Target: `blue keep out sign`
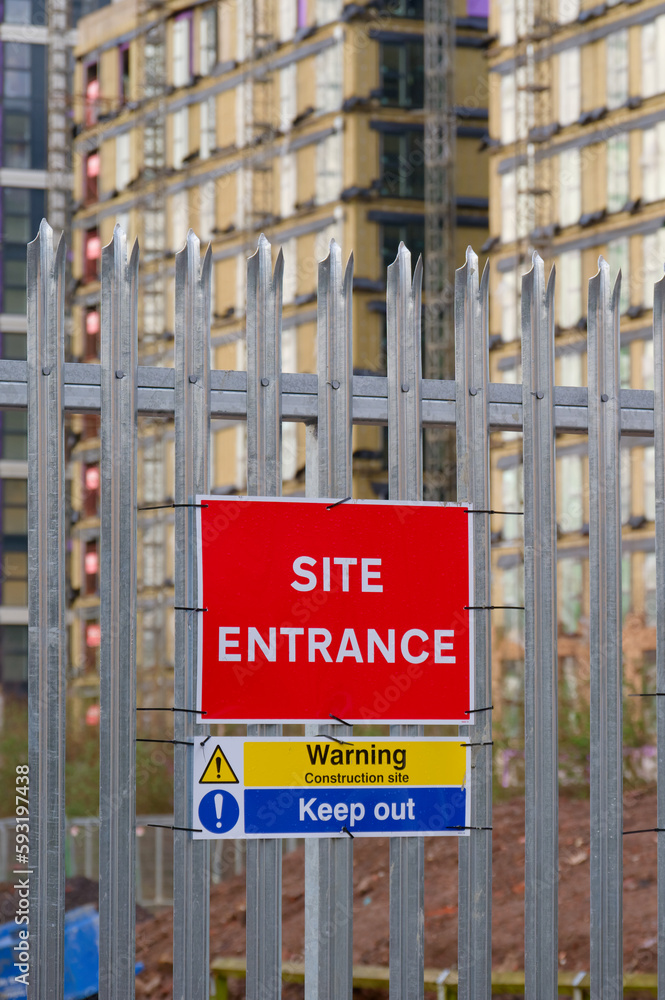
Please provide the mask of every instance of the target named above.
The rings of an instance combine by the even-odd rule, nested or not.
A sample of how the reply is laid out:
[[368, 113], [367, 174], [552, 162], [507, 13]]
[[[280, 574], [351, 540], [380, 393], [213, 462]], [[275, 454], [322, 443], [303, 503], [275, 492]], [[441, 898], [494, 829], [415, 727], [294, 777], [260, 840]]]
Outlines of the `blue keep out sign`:
[[406, 835], [448, 832], [459, 835], [466, 829], [466, 789], [457, 787], [414, 788], [407, 789], [372, 788], [338, 789], [322, 788], [310, 789], [294, 788], [244, 789], [244, 820], [246, 833], [261, 836], [323, 836], [338, 835], [344, 826], [352, 835]]
[[199, 821], [208, 832], [220, 835], [226, 833], [233, 829], [238, 822], [240, 814], [239, 804], [235, 796], [228, 791], [221, 789], [216, 789], [207, 793], [200, 801], [198, 812]]

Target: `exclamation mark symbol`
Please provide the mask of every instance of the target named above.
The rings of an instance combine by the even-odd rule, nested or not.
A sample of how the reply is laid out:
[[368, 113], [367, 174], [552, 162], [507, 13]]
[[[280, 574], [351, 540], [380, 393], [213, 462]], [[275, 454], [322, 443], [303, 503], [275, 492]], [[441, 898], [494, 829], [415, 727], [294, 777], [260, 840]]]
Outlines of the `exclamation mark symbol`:
[[222, 814], [223, 799], [223, 795], [221, 792], [215, 794], [214, 798], [215, 810], [217, 819], [216, 826], [220, 830], [222, 826], [221, 818]]
[[216, 772], [217, 770], [217, 777], [218, 781], [220, 780], [221, 776], [221, 759], [219, 755], [215, 757]]

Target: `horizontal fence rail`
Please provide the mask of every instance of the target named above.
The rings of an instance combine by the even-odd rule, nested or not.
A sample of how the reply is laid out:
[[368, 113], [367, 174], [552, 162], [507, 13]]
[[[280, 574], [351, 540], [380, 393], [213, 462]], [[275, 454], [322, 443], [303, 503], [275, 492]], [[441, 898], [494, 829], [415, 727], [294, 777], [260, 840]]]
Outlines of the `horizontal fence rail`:
[[[211, 417], [247, 422], [247, 493], [254, 496], [280, 496], [282, 421], [306, 423], [306, 495], [344, 499], [352, 492], [352, 425], [388, 425], [390, 499], [418, 501], [422, 488], [421, 429], [428, 426], [456, 426], [458, 501], [474, 507], [473, 679], [476, 714], [459, 732], [472, 742], [471, 828], [460, 845], [457, 995], [463, 1000], [488, 1000], [492, 990], [492, 735], [490, 489], [490, 432], [523, 431], [524, 543], [526, 588], [525, 629], [526, 898], [525, 997], [540, 1000], [559, 989], [557, 929], [558, 812], [555, 432], [588, 434], [591, 483], [589, 557], [593, 578], [590, 618], [591, 728], [591, 998], [606, 1000], [622, 995], [621, 864], [621, 708], [622, 704], [620, 458], [621, 436], [655, 438], [658, 693], [664, 687], [665, 451], [663, 444], [663, 357], [665, 281], [655, 286], [655, 391], [619, 389], [619, 287], [610, 290], [608, 265], [601, 259], [589, 291], [589, 388], [554, 387], [554, 272], [547, 281], [542, 260], [534, 253], [532, 270], [523, 277], [521, 331], [525, 385], [489, 383], [489, 269], [481, 277], [471, 248], [455, 282], [455, 380], [420, 378], [421, 266], [401, 243], [387, 282], [388, 375], [353, 375], [352, 272], [334, 241], [318, 272], [317, 374], [285, 374], [281, 361], [283, 255], [276, 256], [264, 236], [247, 264], [247, 372], [210, 370], [210, 260], [191, 231], [176, 261], [175, 369], [137, 366], [138, 247], [129, 254], [120, 229], [102, 255], [102, 364], [63, 364], [64, 244], [54, 253], [50, 228], [44, 222], [28, 256], [28, 362], [0, 361], [0, 408], [28, 408], [30, 452], [30, 760], [35, 769], [32, 855], [44, 868], [33, 884], [34, 954], [44, 966], [35, 978], [34, 1000], [61, 1000], [67, 824], [64, 814], [64, 718], [66, 647], [64, 620], [64, 438], [65, 412], [102, 413], [102, 552], [121, 551], [112, 539], [124, 539], [124, 583], [109, 578], [107, 558], [101, 567], [103, 675], [100, 698], [107, 760], [102, 770], [100, 856], [103, 867], [100, 907], [108, 941], [102, 949], [102, 1000], [133, 996], [133, 899], [138, 895], [135, 865], [127, 863], [135, 846], [134, 781], [135, 690], [133, 628], [137, 604], [133, 544], [136, 528], [137, 416], [175, 417], [177, 507], [190, 507], [196, 494], [209, 491], [208, 453]], [[227, 855], [191, 839], [190, 740], [204, 730], [193, 718], [197, 640], [190, 613], [199, 608], [192, 511], [179, 510], [176, 523], [176, 610], [184, 615], [176, 624], [175, 703], [184, 714], [176, 719], [174, 832], [172, 854], [175, 996], [204, 1000], [208, 993], [208, 889], [227, 868]], [[307, 1000], [350, 1000], [352, 992], [353, 861], [351, 840], [308, 841], [305, 880], [305, 993]], [[233, 872], [247, 872], [247, 994], [250, 1000], [278, 1000], [281, 994], [281, 843], [266, 839], [232, 851]], [[390, 991], [392, 1000], [423, 1000], [425, 854], [422, 842], [410, 838], [391, 846]], [[661, 990], [665, 976], [665, 841], [660, 839], [658, 880]], [[665, 799], [664, 709], [658, 704], [658, 777], [660, 837]], [[334, 738], [352, 735], [341, 719], [324, 730]], [[277, 735], [277, 725], [254, 725], [250, 735]], [[164, 833], [154, 845], [164, 862]], [[154, 898], [166, 893], [162, 874]]]

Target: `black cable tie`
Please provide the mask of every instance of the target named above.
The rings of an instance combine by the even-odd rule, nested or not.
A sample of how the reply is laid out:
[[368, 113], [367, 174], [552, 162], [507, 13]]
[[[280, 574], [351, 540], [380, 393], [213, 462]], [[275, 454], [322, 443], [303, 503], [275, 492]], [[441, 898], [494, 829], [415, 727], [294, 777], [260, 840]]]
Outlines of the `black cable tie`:
[[479, 831], [484, 830], [490, 831], [494, 828], [491, 826], [472, 826], [460, 825], [458, 826], [451, 826], [444, 828], [450, 830], [475, 830]]
[[504, 609], [525, 610], [525, 606], [465, 606], [462, 610], [487, 610]]
[[644, 829], [628, 830], [622, 832], [623, 835], [639, 833], [650, 832], [665, 832], [665, 828], [648, 828]]
[[339, 717], [331, 713], [329, 713], [329, 717], [344, 725], [349, 726], [351, 726], [351, 724], [345, 721]]
[[665, 697], [665, 692], [653, 692], [649, 693], [645, 693], [629, 694], [628, 697]]
[[511, 511], [488, 509], [466, 509], [467, 514], [496, 514], [505, 515], [524, 516], [524, 511]]
[[208, 612], [208, 607], [201, 608], [182, 606], [174, 606], [174, 610], [183, 610], [193, 612]]
[[207, 742], [211, 739], [211, 735], [209, 735], [201, 742], [200, 747], [203, 748]]
[[164, 504], [151, 506], [139, 507], [137, 511], [144, 511], [160, 509], [170, 509], [183, 507], [196, 508], [208, 508], [209, 504], [183, 503], [170, 503], [168, 504]]
[[489, 711], [493, 709], [493, 705], [484, 708], [480, 708], [471, 710], [466, 710], [463, 714], [467, 715], [472, 714], [485, 712]]
[[154, 827], [172, 830], [178, 830], [178, 831], [202, 833], [203, 831], [197, 828], [187, 828], [178, 826], [162, 824], [154, 823], [147, 823], [146, 825], [149, 827]]
[[340, 831], [340, 833], [344, 833], [348, 835], [351, 839], [354, 839], [354, 835], [350, 832], [346, 826], [343, 826]]
[[341, 745], [354, 745], [347, 741], [342, 740], [332, 735], [328, 734], [316, 734], [315, 738], [328, 738], [336, 742]]
[[326, 506], [326, 510], [330, 510], [339, 505], [351, 500], [353, 497], [349, 496], [335, 502], [335, 503]]
[[191, 714], [196, 714], [207, 715], [206, 711], [188, 709], [171, 707], [137, 707], [136, 711], [168, 711], [173, 713], [180, 712]]
[[191, 742], [178, 740], [174, 739], [170, 740], [164, 739], [140, 738], [136, 738], [136, 742], [155, 742], [173, 744], [183, 745], [190, 746], [195, 746], [195, 744]]
[[467, 746], [471, 747], [476, 746], [492, 746], [494, 741], [486, 741], [484, 742], [475, 742], [461, 743], [460, 746], [467, 747]]

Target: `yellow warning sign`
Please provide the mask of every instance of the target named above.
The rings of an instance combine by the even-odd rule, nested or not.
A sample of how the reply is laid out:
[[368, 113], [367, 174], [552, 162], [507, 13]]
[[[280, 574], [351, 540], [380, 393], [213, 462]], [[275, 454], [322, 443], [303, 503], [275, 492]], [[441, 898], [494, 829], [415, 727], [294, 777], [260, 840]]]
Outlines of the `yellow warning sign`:
[[198, 783], [222, 784], [233, 783], [238, 783], [238, 779], [219, 745], [218, 744]]

